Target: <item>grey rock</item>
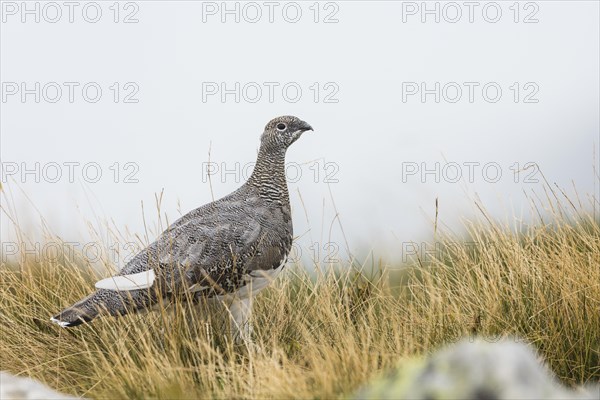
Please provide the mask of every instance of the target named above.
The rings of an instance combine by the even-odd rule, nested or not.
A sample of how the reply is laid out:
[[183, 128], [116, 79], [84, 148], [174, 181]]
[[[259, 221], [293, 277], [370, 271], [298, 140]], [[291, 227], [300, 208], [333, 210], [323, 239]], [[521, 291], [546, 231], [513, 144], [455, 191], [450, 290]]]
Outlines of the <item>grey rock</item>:
[[60, 393], [31, 378], [24, 378], [16, 376], [4, 371], [0, 372], [0, 400], [17, 400], [62, 399], [76, 399], [76, 397]]
[[571, 390], [559, 384], [550, 370], [539, 361], [532, 349], [525, 345], [514, 340], [504, 340], [495, 343], [478, 339], [472, 342], [465, 340], [435, 353], [426, 359], [417, 359], [401, 364], [398, 368], [359, 391], [355, 398], [360, 399], [479, 399], [483, 400], [524, 399], [600, 399], [600, 387], [589, 387]]

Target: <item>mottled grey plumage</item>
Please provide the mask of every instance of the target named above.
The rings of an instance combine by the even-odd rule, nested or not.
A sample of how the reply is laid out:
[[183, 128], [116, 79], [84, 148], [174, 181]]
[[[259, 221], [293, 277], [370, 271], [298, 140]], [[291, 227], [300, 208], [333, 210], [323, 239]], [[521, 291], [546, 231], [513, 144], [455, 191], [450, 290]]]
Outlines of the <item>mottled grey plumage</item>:
[[71, 327], [92, 319], [102, 312], [117, 315], [146, 308], [156, 303], [160, 297], [165, 298], [192, 293], [196, 299], [202, 296], [231, 299], [234, 322], [246, 324], [250, 311], [251, 303], [237, 304], [249, 299], [252, 294], [268, 284], [268, 278], [283, 266], [292, 244], [292, 221], [284, 165], [286, 149], [306, 131], [312, 129], [308, 124], [293, 116], [284, 116], [272, 120], [265, 127], [255, 168], [247, 182], [231, 194], [194, 210], [177, 220], [150, 245], [139, 253], [119, 272], [118, 276], [125, 276], [153, 269], [156, 277], [151, 288], [124, 291], [101, 289], [53, 317], [52, 321], [66, 327]]

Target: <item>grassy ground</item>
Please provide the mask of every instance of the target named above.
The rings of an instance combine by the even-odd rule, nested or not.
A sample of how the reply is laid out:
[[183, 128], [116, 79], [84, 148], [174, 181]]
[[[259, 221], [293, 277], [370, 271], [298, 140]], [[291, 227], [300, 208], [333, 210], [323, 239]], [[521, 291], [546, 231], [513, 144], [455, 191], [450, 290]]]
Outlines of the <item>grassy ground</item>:
[[63, 392], [97, 398], [345, 398], [381, 371], [415, 355], [423, 354], [466, 336], [501, 337], [515, 335], [536, 347], [557, 375], [569, 386], [600, 380], [600, 223], [579, 205], [567, 200], [560, 204], [555, 196], [545, 204], [552, 217], [541, 218], [532, 226], [509, 226], [490, 221], [483, 211], [481, 221], [466, 224], [471, 238], [467, 243], [437, 231], [438, 250], [398, 270], [382, 267], [367, 275], [350, 263], [337, 266], [338, 273], [321, 273], [310, 277], [300, 265], [293, 266], [268, 289], [262, 292], [255, 301], [255, 344], [252, 348], [235, 347], [222, 332], [226, 314], [220, 308], [209, 305], [174, 304], [151, 313], [95, 320], [91, 325], [67, 330], [49, 324], [48, 317], [92, 290], [94, 277], [75, 261], [67, 259], [36, 260], [29, 256], [12, 266], [2, 265], [0, 280], [0, 362], [3, 369], [40, 380]]

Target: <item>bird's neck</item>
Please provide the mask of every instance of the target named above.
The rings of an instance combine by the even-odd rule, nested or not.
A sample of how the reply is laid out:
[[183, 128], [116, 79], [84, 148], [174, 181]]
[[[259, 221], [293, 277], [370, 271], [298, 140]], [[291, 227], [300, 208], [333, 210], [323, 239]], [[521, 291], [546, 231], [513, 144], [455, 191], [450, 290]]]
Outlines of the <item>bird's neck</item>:
[[253, 172], [247, 183], [257, 189], [260, 196], [267, 200], [282, 203], [289, 204], [289, 197], [285, 173], [285, 148], [273, 148], [265, 145], [261, 146]]

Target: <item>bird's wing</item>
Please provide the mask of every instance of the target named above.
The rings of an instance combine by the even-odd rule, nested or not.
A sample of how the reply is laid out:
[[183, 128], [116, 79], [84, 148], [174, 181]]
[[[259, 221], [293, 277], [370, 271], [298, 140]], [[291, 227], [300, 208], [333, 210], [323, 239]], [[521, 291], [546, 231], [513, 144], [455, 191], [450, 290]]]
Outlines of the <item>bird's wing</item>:
[[210, 289], [227, 292], [234, 289], [242, 284], [248, 269], [254, 269], [255, 258], [264, 236], [263, 227], [256, 219], [245, 213], [233, 210], [221, 211], [217, 213], [203, 213], [167, 229], [156, 241], [133, 258], [117, 276], [101, 280], [96, 284], [97, 288], [121, 291], [135, 290], [149, 288], [159, 281], [169, 292], [178, 291], [199, 291]]

